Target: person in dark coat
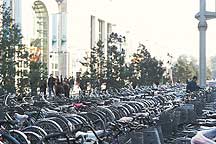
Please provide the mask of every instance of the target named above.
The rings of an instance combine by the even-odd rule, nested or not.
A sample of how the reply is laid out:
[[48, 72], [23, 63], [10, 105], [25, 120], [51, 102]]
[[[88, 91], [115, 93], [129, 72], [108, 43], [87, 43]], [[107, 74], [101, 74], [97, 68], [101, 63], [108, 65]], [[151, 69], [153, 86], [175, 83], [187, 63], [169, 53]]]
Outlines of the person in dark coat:
[[64, 89], [60, 81], [57, 81], [57, 83], [55, 87], [56, 96], [61, 97], [62, 94], [64, 94]]
[[69, 81], [70, 89], [73, 90], [74, 84], [74, 80], [73, 76], [71, 77], [69, 77]]
[[53, 74], [50, 74], [50, 77], [48, 79], [48, 87], [49, 97], [51, 97], [51, 93], [55, 94], [54, 93], [55, 77], [54, 79]]
[[45, 97], [46, 95], [47, 83], [45, 79], [41, 79], [40, 84], [40, 92], [44, 94]]
[[197, 78], [195, 75], [192, 80], [188, 82], [186, 88], [186, 92], [190, 93], [189, 92], [197, 91], [199, 88], [199, 86], [197, 84]]
[[60, 83], [63, 84], [63, 77], [64, 76], [60, 75]]
[[70, 89], [69, 82], [67, 78], [64, 78], [63, 86], [64, 90], [64, 93], [65, 97], [69, 98]]

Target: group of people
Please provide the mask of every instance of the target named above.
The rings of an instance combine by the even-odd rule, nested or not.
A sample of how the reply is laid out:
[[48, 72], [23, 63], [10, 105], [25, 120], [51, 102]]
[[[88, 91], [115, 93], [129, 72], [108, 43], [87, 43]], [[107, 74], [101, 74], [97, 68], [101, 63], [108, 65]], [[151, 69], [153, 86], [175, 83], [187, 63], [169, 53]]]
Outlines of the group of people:
[[69, 97], [70, 93], [70, 90], [73, 90], [74, 82], [74, 81], [73, 77], [66, 78], [68, 77], [63, 78], [61, 74], [60, 79], [58, 76], [54, 78], [52, 73], [51, 75], [50, 73], [50, 77], [48, 79], [48, 83], [45, 79], [41, 80], [40, 85], [40, 91], [42, 94], [43, 92], [45, 96], [46, 95], [47, 87], [48, 85], [48, 91], [49, 97], [51, 97], [53, 93], [54, 96], [59, 96], [59, 97], [63, 95], [66, 97]]
[[[72, 77], [67, 78], [66, 76], [63, 80], [63, 78], [61, 74], [60, 79], [58, 76], [54, 78], [52, 73], [51, 75], [50, 73], [50, 77], [48, 79], [48, 83], [46, 80], [42, 79], [40, 83], [40, 92], [46, 95], [47, 89], [47, 85], [48, 87], [48, 91], [49, 97], [51, 97], [53, 93], [54, 96], [60, 96], [64, 95], [65, 97], [69, 97], [71, 89], [72, 90], [73, 90], [74, 84], [74, 78]], [[191, 80], [187, 82], [186, 91], [187, 92], [192, 92], [197, 90], [201, 88], [197, 85], [197, 78], [195, 75]]]

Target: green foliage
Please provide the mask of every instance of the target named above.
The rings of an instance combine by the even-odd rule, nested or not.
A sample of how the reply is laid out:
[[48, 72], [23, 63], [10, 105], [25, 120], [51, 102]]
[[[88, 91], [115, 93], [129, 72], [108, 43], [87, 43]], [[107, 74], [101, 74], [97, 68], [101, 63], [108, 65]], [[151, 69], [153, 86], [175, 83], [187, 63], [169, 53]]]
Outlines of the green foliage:
[[2, 26], [0, 30], [0, 50], [2, 53], [2, 59], [1, 74], [3, 78], [2, 81], [2, 85], [3, 89], [9, 92], [14, 93], [15, 93], [16, 90], [15, 85], [16, 65], [15, 56], [16, 58], [16, 47], [20, 45], [21, 44], [22, 36], [21, 31], [17, 24], [15, 24], [13, 19], [12, 18], [12, 12], [10, 8], [5, 6], [5, 4], [4, 3], [1, 7], [1, 13], [0, 11], [1, 18], [1, 22]]
[[46, 63], [42, 63], [40, 69], [41, 77], [40, 75], [41, 79], [48, 79], [48, 71], [47, 64]]
[[216, 78], [216, 56], [214, 56], [210, 58], [210, 63], [212, 74], [212, 76], [215, 80]]
[[97, 47], [92, 48], [90, 57], [84, 57], [85, 62], [80, 63], [84, 66], [88, 68], [86, 72], [82, 75], [80, 84], [86, 88], [86, 82], [90, 82], [93, 89], [100, 86], [103, 79], [106, 79], [107, 88], [113, 87], [114, 88], [118, 88], [123, 87], [128, 84], [132, 83], [136, 85], [151, 85], [155, 82], [160, 82], [163, 77], [163, 74], [165, 70], [162, 65], [163, 65], [162, 61], [158, 61], [156, 58], [152, 57], [144, 45], [140, 44], [139, 48], [135, 54], [134, 52], [131, 64], [125, 64], [125, 51], [123, 47], [125, 41], [125, 37], [120, 35], [116, 33], [112, 33], [109, 38], [107, 44], [107, 60], [105, 60], [104, 52], [104, 48], [101, 44], [101, 42], [98, 42]]
[[[26, 48], [22, 43], [22, 39], [23, 37], [21, 33], [21, 30], [17, 24], [16, 25], [14, 21], [12, 18], [12, 13], [11, 9], [4, 4], [1, 7], [1, 13], [0, 11], [1, 19], [1, 23], [2, 25], [0, 31], [0, 50], [2, 54], [1, 68], [0, 71], [2, 78], [1, 85], [3, 89], [9, 92], [14, 93], [16, 92], [16, 87], [18, 93], [23, 94], [31, 85], [32, 91], [32, 93], [35, 94], [41, 78], [47, 78], [47, 69], [46, 64], [43, 64], [39, 62], [30, 62], [29, 55], [29, 54]], [[29, 70], [29, 66], [30, 68], [30, 73]]]
[[17, 86], [17, 90], [16, 90], [18, 94], [23, 94], [29, 90], [29, 80], [28, 76], [29, 70], [29, 54], [24, 45], [20, 44], [16, 50], [16, 76]]
[[31, 95], [36, 95], [37, 93], [37, 88], [38, 88], [40, 84], [40, 80], [42, 79], [46, 79], [47, 77], [47, 68], [45, 63], [32, 61], [30, 63], [30, 70], [29, 75], [30, 83], [31, 91]]
[[117, 34], [118, 33], [111, 33], [111, 34], [108, 40], [108, 51], [107, 68], [107, 74], [106, 76], [108, 81], [107, 82], [107, 86], [108, 88], [111, 87], [117, 88], [122, 87], [125, 85], [125, 80], [127, 76], [127, 70], [128, 70], [125, 64], [125, 51], [123, 47], [123, 45], [125, 41], [125, 37]]
[[84, 85], [88, 82], [90, 82], [91, 86], [91, 88], [100, 88], [101, 84], [106, 81], [107, 83], [107, 87], [123, 87], [125, 84], [125, 78], [128, 72], [128, 70], [126, 66], [125, 65], [125, 51], [122, 47], [125, 41], [125, 37], [121, 36], [116, 33], [112, 33], [109, 38], [107, 43], [108, 47], [107, 56], [107, 60], [104, 53], [105, 51], [103, 42], [99, 41], [97, 44], [97, 46], [92, 48], [91, 51], [90, 56], [84, 57], [84, 62], [80, 63], [87, 68], [87, 71], [82, 75], [80, 84]]
[[[185, 55], [181, 55], [177, 60], [176, 64], [174, 65], [172, 69], [173, 71], [173, 75], [174, 81], [179, 81], [184, 83], [189, 79], [190, 79], [194, 76], [198, 76], [198, 72], [199, 68], [197, 64], [197, 60], [195, 58], [186, 56]], [[211, 79], [212, 77], [212, 73], [209, 67], [207, 67], [206, 76], [207, 79]]]
[[84, 66], [87, 67], [87, 71], [85, 72], [81, 78], [81, 83], [85, 83], [90, 82], [92, 88], [94, 88], [99, 87], [105, 76], [105, 62], [104, 49], [104, 45], [102, 41], [99, 41], [97, 44], [97, 46], [92, 48], [90, 54], [90, 58], [89, 56], [85, 57], [84, 58], [85, 61], [80, 63]]
[[29, 74], [30, 82], [31, 91], [31, 95], [36, 95], [37, 93], [37, 88], [39, 87], [40, 77], [40, 63], [32, 61], [31, 63], [30, 61], [30, 70]]
[[211, 80], [212, 78], [212, 72], [210, 68], [208, 67], [207, 66], [207, 71], [206, 76], [207, 80]]
[[179, 81], [185, 83], [189, 78], [190, 80], [193, 76], [197, 76], [198, 74], [198, 67], [196, 63], [196, 60], [194, 58], [185, 56], [186, 55], [181, 55], [177, 60], [176, 64], [174, 65], [172, 69], [173, 73], [173, 77], [174, 81]]
[[91, 83], [89, 84], [93, 83], [93, 80], [95, 79], [91, 79], [90, 74], [88, 71], [85, 71], [81, 77], [79, 77], [77, 81], [80, 83], [80, 88], [83, 90], [87, 90], [87, 85], [89, 81]]
[[151, 85], [156, 82], [160, 82], [163, 77], [163, 76], [165, 69], [163, 66], [163, 62], [159, 60], [159, 62], [155, 57], [151, 57], [151, 55], [150, 53], [143, 44], [140, 44], [137, 50], [137, 51], [138, 52], [133, 54], [133, 58], [131, 59], [131, 63], [130, 67], [132, 71], [131, 75], [130, 80], [134, 86], [137, 85]]

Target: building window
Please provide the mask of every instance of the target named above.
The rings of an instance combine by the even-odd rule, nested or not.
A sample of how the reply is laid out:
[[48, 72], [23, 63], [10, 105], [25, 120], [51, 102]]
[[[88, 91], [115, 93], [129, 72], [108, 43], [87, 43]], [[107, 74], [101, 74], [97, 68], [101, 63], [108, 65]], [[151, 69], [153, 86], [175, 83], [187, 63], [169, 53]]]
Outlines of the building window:
[[20, 69], [18, 72], [17, 70], [17, 74], [20, 78], [22, 75], [22, 71]]
[[92, 45], [90, 45], [92, 49], [94, 47], [95, 41], [95, 16], [91, 16], [91, 25], [90, 38], [90, 44]]
[[57, 76], [59, 75], [59, 72], [57, 71], [54, 72], [56, 77]]
[[24, 70], [23, 73], [24, 76], [28, 76], [28, 71], [26, 70]]
[[111, 23], [107, 23], [107, 38], [109, 38], [109, 37], [112, 32], [112, 24]]
[[99, 40], [103, 41], [102, 40], [103, 38], [102, 34], [103, 28], [103, 21], [99, 19], [98, 21], [99, 31]]
[[21, 56], [21, 52], [18, 52], [17, 55], [17, 57], [20, 57]]
[[58, 55], [55, 55], [54, 58], [56, 61], [58, 59]]
[[21, 83], [21, 79], [19, 77], [17, 80], [17, 83]]
[[28, 68], [28, 61], [25, 61], [24, 64], [24, 68]]
[[18, 67], [21, 68], [22, 66], [22, 61], [19, 61], [18, 63]]
[[100, 19], [98, 19], [98, 29], [99, 27], [98, 32], [99, 36], [99, 40], [103, 42], [105, 41], [105, 21], [104, 21]]

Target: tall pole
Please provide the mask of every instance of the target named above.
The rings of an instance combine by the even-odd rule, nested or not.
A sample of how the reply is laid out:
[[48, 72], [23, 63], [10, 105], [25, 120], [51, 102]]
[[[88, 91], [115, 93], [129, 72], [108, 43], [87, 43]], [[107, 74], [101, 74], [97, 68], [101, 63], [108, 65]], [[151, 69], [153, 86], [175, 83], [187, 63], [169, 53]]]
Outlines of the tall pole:
[[206, 86], [206, 35], [207, 25], [205, 13], [206, 13], [206, 0], [200, 0], [200, 14], [198, 28], [200, 33], [200, 37], [199, 39], [200, 43], [199, 54], [199, 79], [200, 87], [203, 88]]
[[199, 20], [198, 28], [200, 33], [200, 37], [199, 42], [200, 46], [199, 57], [199, 75], [200, 87], [203, 88], [206, 86], [206, 36], [207, 24], [207, 20], [214, 19], [216, 18], [216, 12], [214, 12], [206, 11], [206, 0], [200, 0], [200, 12], [198, 12], [195, 16], [195, 18]]
[[63, 60], [64, 60], [64, 54], [62, 48], [62, 2], [65, 0], [56, 0], [56, 1], [58, 4], [58, 70], [59, 74], [58, 74], [59, 76], [62, 75], [65, 77], [66, 76], [65, 71], [66, 71], [65, 68], [65, 64]]

